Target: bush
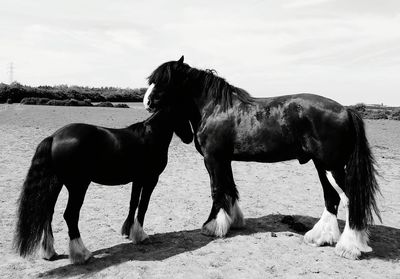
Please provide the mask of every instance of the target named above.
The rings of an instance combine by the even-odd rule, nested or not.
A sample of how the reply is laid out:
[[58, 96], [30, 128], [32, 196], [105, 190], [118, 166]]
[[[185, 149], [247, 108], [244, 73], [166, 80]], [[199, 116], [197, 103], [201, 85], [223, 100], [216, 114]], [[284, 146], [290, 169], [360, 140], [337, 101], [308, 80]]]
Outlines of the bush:
[[129, 106], [127, 104], [123, 103], [118, 103], [120, 104], [115, 104], [114, 107], [119, 108], [129, 108]]
[[48, 103], [49, 99], [47, 98], [37, 98], [37, 103], [35, 104], [40, 105], [46, 105]]
[[66, 101], [64, 100], [49, 100], [46, 104], [46, 105], [59, 106], [65, 106]]
[[371, 111], [371, 113], [368, 113], [367, 118], [372, 119], [388, 119], [388, 115], [386, 114], [385, 110], [379, 110], [375, 111]]
[[362, 114], [365, 112], [366, 112], [366, 105], [363, 103], [359, 103], [355, 105], [354, 108], [356, 111]]
[[393, 111], [391, 117], [391, 119], [396, 120], [400, 120], [400, 109], [397, 109]]
[[97, 104], [93, 105], [96, 107], [114, 107], [114, 106], [111, 102], [107, 101], [105, 102], [101, 102]]
[[71, 100], [67, 100], [65, 105], [68, 106], [78, 106], [79, 104], [78, 100], [74, 99], [69, 99]]
[[85, 99], [82, 101], [79, 102], [82, 103], [83, 106], [93, 106], [93, 105], [90, 100], [91, 99]]
[[20, 103], [22, 104], [29, 105], [46, 105], [49, 101], [49, 99], [47, 98], [41, 98], [29, 97], [25, 97], [27, 98], [23, 98]]

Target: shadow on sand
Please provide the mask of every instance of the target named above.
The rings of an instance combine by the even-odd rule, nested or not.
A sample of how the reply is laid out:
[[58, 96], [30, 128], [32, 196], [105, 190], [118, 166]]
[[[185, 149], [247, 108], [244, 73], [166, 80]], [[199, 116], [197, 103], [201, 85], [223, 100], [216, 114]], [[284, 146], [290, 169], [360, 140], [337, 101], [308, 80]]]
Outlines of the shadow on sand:
[[[195, 230], [163, 233], [150, 236], [149, 243], [138, 245], [134, 245], [130, 243], [125, 243], [102, 249], [93, 252], [93, 256], [86, 265], [73, 265], [71, 264], [53, 269], [39, 275], [41, 277], [51, 277], [89, 275], [100, 271], [109, 267], [133, 260], [138, 261], [160, 261], [174, 256], [183, 253], [195, 250], [205, 246], [209, 243], [215, 240], [215, 238], [202, 235], [199, 229]], [[261, 232], [294, 232], [302, 235], [314, 225], [319, 220], [315, 218], [304, 216], [288, 216], [276, 214], [272, 214], [263, 217], [246, 219], [246, 228], [239, 230], [231, 230], [227, 237], [230, 238], [240, 235], [249, 235]], [[364, 259], [377, 258], [385, 260], [400, 260], [400, 229], [377, 225], [370, 228], [370, 244], [374, 251], [368, 254], [363, 257]], [[339, 225], [343, 231], [344, 221], [339, 221]], [[64, 254], [61, 258], [65, 258]]]

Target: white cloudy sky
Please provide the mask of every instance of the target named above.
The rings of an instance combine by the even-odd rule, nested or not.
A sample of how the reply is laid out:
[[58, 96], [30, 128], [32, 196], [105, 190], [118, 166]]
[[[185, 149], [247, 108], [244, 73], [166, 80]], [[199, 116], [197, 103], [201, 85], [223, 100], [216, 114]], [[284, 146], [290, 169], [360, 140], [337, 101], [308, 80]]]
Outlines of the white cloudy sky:
[[319, 0], [241, 1], [226, 0], [222, 1], [172, 1], [74, 0], [65, 1], [47, 0], [2, 0], [0, 8], [0, 82], [9, 82], [7, 67], [11, 61], [15, 66], [15, 80], [28, 85], [56, 84], [103, 86], [138, 87], [146, 86], [146, 78], [154, 68], [163, 62], [179, 58], [183, 53], [188, 64], [202, 68], [214, 68], [231, 83], [246, 89], [255, 96], [270, 96], [291, 93], [309, 92], [328, 96], [344, 104], [353, 104], [359, 102], [400, 105], [400, 0]]

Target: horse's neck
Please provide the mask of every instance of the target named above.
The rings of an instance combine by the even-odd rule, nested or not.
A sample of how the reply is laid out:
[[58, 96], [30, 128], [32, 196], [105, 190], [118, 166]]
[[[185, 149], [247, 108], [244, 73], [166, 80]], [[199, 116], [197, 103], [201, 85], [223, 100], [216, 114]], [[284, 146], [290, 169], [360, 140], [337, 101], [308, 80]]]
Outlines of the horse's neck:
[[146, 120], [145, 119], [144, 125], [151, 128], [151, 133], [154, 133], [158, 135], [164, 135], [168, 137], [171, 133], [172, 136], [173, 130], [173, 120], [171, 114], [163, 111], [160, 111], [155, 113]]
[[193, 102], [191, 111], [192, 111], [190, 119], [193, 121], [200, 121], [202, 117], [209, 115], [215, 111], [217, 109], [219, 109], [215, 102], [214, 97], [206, 93], [208, 92], [198, 92], [198, 94], [193, 96]]
[[[214, 106], [215, 104], [214, 99], [217, 98], [213, 92], [217, 91], [221, 94], [225, 95], [224, 92], [231, 91], [235, 90], [235, 87], [231, 85], [224, 79], [213, 74], [208, 71], [205, 71], [192, 68], [192, 70], [187, 73], [187, 79], [186, 83], [190, 91], [198, 109], [201, 113], [205, 110], [214, 109], [209, 105]], [[235, 99], [235, 94], [229, 94], [231, 99]], [[217, 97], [224, 99], [223, 95], [222, 97]]]

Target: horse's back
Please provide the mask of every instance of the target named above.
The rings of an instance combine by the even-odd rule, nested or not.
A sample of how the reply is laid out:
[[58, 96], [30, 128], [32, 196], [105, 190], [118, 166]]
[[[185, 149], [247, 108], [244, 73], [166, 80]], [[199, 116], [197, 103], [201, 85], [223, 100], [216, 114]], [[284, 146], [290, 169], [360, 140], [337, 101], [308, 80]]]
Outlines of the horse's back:
[[305, 109], [309, 108], [322, 109], [326, 111], [330, 111], [332, 112], [339, 113], [346, 109], [342, 105], [335, 101], [329, 98], [322, 96], [314, 94], [306, 93], [302, 93], [298, 94], [285, 95], [270, 97], [254, 98], [256, 104], [266, 105], [272, 107], [287, 106], [291, 104], [295, 104]]
[[53, 134], [52, 158], [56, 170], [64, 180], [80, 180], [93, 181], [105, 184], [120, 184], [129, 182], [131, 178], [132, 166], [128, 160], [129, 156], [132, 151], [124, 133], [115, 129], [110, 129], [88, 124], [76, 123], [65, 126]]
[[88, 124], [76, 123], [65, 126], [53, 134], [52, 159], [57, 172], [65, 180], [86, 180], [95, 182], [106, 185], [114, 185], [125, 184], [135, 179], [140, 179], [145, 176], [158, 174], [164, 169], [166, 164], [167, 148], [160, 148], [154, 145], [153, 141], [158, 142], [154, 138], [141, 123], [127, 128], [119, 129], [107, 128]]

